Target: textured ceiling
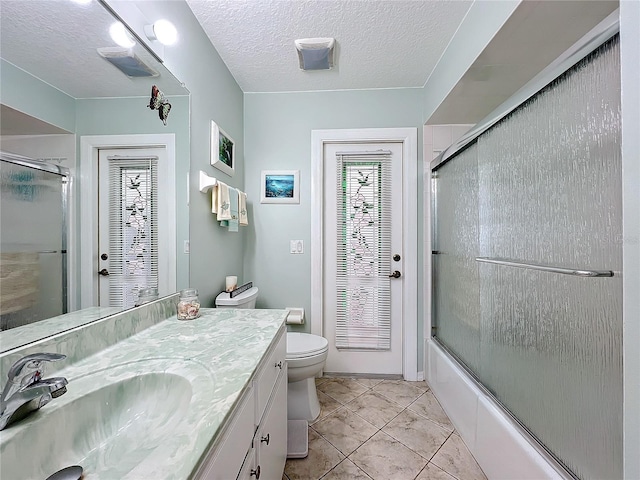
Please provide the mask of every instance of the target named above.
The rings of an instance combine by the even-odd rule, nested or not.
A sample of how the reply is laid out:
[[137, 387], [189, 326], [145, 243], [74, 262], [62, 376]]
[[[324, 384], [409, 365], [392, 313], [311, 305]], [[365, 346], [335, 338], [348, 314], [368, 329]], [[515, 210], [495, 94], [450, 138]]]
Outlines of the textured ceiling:
[[[187, 0], [188, 4], [239, 85], [244, 92], [267, 92], [416, 87], [423, 87], [427, 79], [472, 3], [466, 0], [232, 0]], [[337, 42], [337, 55], [336, 66], [333, 70], [306, 72], [299, 69], [294, 39], [312, 37], [335, 37]]]
[[151, 85], [156, 84], [168, 96], [188, 93], [171, 74], [138, 44], [134, 53], [148, 65], [160, 73], [159, 77], [138, 78], [134, 79], [128, 77], [97, 54], [98, 47], [116, 47], [108, 32], [109, 26], [116, 20], [95, 0], [85, 6], [66, 0], [0, 0], [0, 57], [75, 98], [150, 96]]

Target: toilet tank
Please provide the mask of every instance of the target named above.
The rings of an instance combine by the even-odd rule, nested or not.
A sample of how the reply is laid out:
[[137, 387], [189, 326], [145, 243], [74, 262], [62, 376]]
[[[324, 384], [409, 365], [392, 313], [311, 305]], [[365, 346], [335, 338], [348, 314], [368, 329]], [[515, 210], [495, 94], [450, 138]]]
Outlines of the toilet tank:
[[248, 290], [239, 294], [232, 298], [230, 297], [230, 293], [226, 292], [222, 292], [216, 297], [215, 304], [217, 308], [226, 308], [249, 309], [254, 309], [256, 301], [259, 291], [257, 287], [253, 287]]

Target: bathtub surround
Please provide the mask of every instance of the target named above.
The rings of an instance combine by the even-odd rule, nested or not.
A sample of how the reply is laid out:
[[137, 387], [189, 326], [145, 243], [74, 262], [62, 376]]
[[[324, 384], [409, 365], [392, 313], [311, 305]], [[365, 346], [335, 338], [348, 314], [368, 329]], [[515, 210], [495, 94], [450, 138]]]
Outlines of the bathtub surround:
[[[48, 345], [29, 346], [2, 356], [3, 378], [6, 366], [16, 358], [35, 351], [62, 351], [70, 356], [56, 374], [68, 378], [68, 393], [54, 400], [37, 415], [25, 419], [3, 432], [1, 473], [3, 478], [16, 478], [17, 471], [31, 478], [43, 478], [68, 464], [63, 463], [85, 457], [85, 478], [167, 478], [184, 479], [193, 475], [204, 455], [217, 437], [230, 412], [249, 383], [259, 363], [275, 337], [282, 331], [287, 312], [283, 310], [203, 310], [201, 317], [190, 322], [181, 322], [174, 317], [175, 305], [168, 299], [134, 309], [51, 339]], [[68, 427], [77, 429], [76, 439], [70, 452], [49, 447], [52, 456], [37, 457], [42, 461], [18, 461], [26, 454], [12, 449], [35, 423], [48, 421], [47, 413], [66, 407], [85, 420], [90, 434], [101, 431], [102, 426], [91, 427], [92, 421], [118, 421], [116, 413], [109, 413], [108, 402], [120, 402], [141, 414], [136, 422], [145, 434], [123, 428], [134, 442], [137, 437], [145, 447], [118, 458], [112, 458], [109, 446], [89, 453], [95, 447], [80, 424], [74, 426], [74, 419]], [[84, 395], [107, 399], [108, 403], [91, 401], [92, 412], [86, 411]], [[118, 385], [130, 393], [125, 396], [108, 393]], [[132, 325], [128, 336], [119, 333], [127, 321]], [[93, 348], [83, 349], [74, 346], [93, 342]], [[146, 398], [146, 391], [158, 393], [159, 397]], [[167, 402], [172, 402], [168, 413], [161, 408]], [[104, 345], [98, 346], [95, 338], [104, 338]], [[115, 448], [118, 441], [111, 435], [109, 440]], [[100, 418], [100, 410], [111, 416]], [[27, 462], [34, 471], [25, 472]], [[109, 471], [95, 472], [105, 466]], [[65, 445], [61, 440], [54, 445]]]
[[[619, 51], [617, 33], [617, 14], [612, 14], [514, 97], [483, 120], [462, 140], [430, 163], [433, 170], [435, 231], [433, 235], [434, 335], [437, 345], [450, 351], [515, 418], [541, 443], [540, 453], [549, 452], [579, 478], [622, 477], [622, 281], [621, 208]], [[481, 427], [491, 415], [483, 392], [476, 391], [466, 397], [477, 409], [460, 408], [451, 417], [469, 429], [462, 436], [477, 441], [475, 452], [491, 454], [480, 437], [505, 426]], [[447, 408], [461, 407], [463, 397], [452, 393], [457, 382], [461, 388], [467, 382], [457, 381], [433, 350], [428, 374]], [[613, 270], [614, 278], [592, 278], [601, 270]], [[535, 137], [529, 134], [530, 125], [537, 125]]]

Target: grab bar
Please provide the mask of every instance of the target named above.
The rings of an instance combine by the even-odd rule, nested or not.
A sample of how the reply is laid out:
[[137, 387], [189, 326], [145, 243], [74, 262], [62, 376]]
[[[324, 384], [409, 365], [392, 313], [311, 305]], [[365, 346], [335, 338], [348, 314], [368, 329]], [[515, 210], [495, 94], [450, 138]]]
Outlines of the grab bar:
[[531, 263], [525, 263], [496, 258], [482, 257], [477, 257], [474, 259], [478, 262], [494, 264], [514, 267], [562, 274], [583, 277], [610, 277], [614, 276], [614, 272], [609, 270], [584, 270], [556, 267]]

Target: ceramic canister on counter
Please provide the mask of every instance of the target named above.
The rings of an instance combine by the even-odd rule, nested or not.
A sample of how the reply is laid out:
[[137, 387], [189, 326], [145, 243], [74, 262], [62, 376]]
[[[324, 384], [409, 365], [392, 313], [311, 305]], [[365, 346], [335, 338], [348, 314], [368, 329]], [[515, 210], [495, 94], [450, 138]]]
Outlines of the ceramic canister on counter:
[[195, 289], [185, 289], [180, 291], [179, 301], [177, 305], [177, 318], [180, 320], [191, 320], [197, 318], [199, 315], [200, 304], [198, 296], [198, 291]]

